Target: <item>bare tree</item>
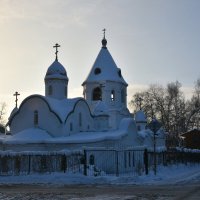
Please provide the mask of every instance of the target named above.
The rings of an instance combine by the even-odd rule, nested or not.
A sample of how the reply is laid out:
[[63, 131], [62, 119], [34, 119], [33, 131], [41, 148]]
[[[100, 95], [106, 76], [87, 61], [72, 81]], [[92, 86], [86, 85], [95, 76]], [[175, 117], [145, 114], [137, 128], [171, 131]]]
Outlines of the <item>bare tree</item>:
[[0, 105], [0, 124], [3, 124], [4, 125], [6, 121], [5, 118], [6, 112], [6, 108], [7, 106], [5, 102], [1, 102]]

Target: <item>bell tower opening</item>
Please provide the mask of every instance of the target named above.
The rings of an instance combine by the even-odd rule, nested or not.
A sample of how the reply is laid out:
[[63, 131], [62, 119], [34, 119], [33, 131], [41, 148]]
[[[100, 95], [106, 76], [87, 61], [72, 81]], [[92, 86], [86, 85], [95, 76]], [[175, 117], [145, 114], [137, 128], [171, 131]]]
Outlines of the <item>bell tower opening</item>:
[[100, 87], [95, 87], [97, 88], [94, 88], [92, 96], [92, 100], [96, 101], [101, 100], [102, 100], [102, 91]]

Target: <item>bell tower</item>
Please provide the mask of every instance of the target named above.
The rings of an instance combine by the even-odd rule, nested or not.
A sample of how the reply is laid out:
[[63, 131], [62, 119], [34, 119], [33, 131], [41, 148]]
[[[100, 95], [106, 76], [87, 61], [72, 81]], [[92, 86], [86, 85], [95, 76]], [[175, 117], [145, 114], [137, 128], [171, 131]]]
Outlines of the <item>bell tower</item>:
[[90, 71], [88, 76], [82, 85], [83, 87], [83, 91], [84, 97], [87, 101], [89, 105], [91, 110], [94, 114], [95, 108], [100, 100], [104, 103], [109, 110], [110, 120], [110, 127], [116, 127], [118, 122], [122, 116], [128, 115], [130, 114], [127, 108], [127, 87], [128, 85], [122, 76], [121, 69], [117, 67], [107, 47], [107, 40], [105, 36], [105, 29], [103, 29], [103, 33], [102, 46], [100, 51]]

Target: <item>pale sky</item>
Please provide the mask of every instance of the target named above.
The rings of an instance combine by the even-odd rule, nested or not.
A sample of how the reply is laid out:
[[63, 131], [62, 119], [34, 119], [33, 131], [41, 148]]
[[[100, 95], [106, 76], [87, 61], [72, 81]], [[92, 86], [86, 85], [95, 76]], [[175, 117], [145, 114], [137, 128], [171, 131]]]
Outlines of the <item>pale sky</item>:
[[129, 100], [136, 90], [140, 90], [147, 87], [150, 83], [158, 83], [164, 86], [168, 83], [177, 80], [182, 83], [183, 88], [187, 95], [191, 94], [194, 83], [200, 76], [199, 60], [200, 56], [200, 0], [0, 0], [0, 67], [1, 71], [0, 86], [0, 102], [5, 101], [8, 105], [8, 116], [15, 105], [14, 91], [18, 91], [21, 94], [19, 98], [19, 103], [27, 96], [33, 94], [44, 94], [44, 77], [47, 69], [55, 59], [54, 49], [52, 48], [55, 43], [59, 43], [61, 47], [59, 50], [59, 61], [65, 66], [69, 78], [68, 97], [82, 96], [82, 83], [87, 76], [101, 48], [101, 41], [103, 36], [102, 29], [107, 28], [106, 37], [108, 41], [107, 46], [117, 65], [121, 68], [124, 79], [129, 83], [128, 95]]

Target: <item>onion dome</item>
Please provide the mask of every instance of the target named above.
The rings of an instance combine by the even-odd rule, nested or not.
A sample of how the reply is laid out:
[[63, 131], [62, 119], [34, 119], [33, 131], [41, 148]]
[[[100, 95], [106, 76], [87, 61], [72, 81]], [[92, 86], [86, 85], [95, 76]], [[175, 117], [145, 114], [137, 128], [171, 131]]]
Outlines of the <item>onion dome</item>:
[[47, 71], [46, 74], [45, 79], [59, 79], [68, 80], [67, 74], [65, 69], [63, 65], [59, 62], [57, 61], [59, 60], [55, 60], [50, 66]]
[[140, 110], [136, 112], [135, 117], [135, 121], [138, 123], [146, 123], [147, 121], [146, 117], [143, 111], [141, 110]]

